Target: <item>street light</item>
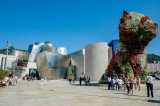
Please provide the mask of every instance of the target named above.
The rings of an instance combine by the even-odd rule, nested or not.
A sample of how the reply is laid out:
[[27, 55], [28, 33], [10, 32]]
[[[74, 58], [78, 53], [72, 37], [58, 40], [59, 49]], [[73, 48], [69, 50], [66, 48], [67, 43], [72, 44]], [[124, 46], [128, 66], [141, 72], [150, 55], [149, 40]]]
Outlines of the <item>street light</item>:
[[7, 43], [7, 50], [6, 54], [5, 65], [4, 70], [6, 70], [7, 59], [8, 53], [8, 46], [12, 45], [8, 43], [10, 42], [8, 40]]

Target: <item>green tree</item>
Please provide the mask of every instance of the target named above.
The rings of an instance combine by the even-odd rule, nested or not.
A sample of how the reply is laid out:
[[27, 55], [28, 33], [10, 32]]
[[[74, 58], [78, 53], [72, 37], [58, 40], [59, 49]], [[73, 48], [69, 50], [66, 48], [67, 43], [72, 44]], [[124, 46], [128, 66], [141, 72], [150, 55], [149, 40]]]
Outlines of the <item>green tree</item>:
[[10, 50], [15, 50], [15, 47], [14, 46], [10, 46], [9, 49]]
[[3, 80], [5, 76], [6, 77], [9, 77], [10, 72], [9, 71], [1, 70], [0, 68], [0, 80]]

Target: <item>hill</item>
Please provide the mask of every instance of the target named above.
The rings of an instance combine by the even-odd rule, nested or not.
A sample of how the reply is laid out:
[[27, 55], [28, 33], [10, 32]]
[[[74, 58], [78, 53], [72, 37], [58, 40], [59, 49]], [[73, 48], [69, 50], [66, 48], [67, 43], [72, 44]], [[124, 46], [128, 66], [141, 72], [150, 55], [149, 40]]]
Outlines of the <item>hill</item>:
[[155, 54], [147, 54], [148, 63], [153, 63], [155, 61], [160, 61], [160, 56], [159, 56]]
[[[27, 50], [16, 49], [12, 46], [11, 45], [8, 49], [9, 51], [12, 50], [16, 50], [20, 51], [27, 52]], [[0, 49], [0, 54], [6, 54], [7, 49]]]

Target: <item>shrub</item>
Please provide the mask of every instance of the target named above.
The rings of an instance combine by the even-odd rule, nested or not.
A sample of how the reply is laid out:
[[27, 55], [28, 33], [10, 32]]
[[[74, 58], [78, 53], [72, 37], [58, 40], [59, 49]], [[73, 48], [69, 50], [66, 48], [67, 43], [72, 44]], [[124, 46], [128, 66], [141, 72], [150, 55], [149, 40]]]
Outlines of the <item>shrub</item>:
[[3, 80], [5, 78], [3, 77], [8, 77], [10, 73], [9, 71], [1, 70], [0, 68], [0, 80]]

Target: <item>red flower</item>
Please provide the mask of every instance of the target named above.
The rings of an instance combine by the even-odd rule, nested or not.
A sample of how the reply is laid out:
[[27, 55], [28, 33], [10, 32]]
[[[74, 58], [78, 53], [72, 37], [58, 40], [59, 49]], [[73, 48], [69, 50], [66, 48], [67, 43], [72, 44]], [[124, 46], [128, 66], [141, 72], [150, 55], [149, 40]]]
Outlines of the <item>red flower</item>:
[[151, 36], [150, 37], [151, 40], [155, 38], [155, 36], [153, 35]]
[[151, 19], [147, 16], [143, 16], [141, 19], [141, 23], [145, 23], [144, 22], [148, 20], [146, 19], [150, 20]]

